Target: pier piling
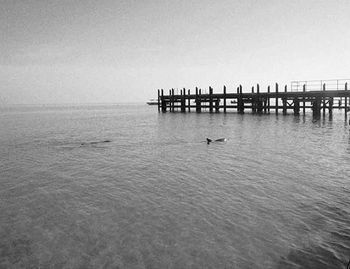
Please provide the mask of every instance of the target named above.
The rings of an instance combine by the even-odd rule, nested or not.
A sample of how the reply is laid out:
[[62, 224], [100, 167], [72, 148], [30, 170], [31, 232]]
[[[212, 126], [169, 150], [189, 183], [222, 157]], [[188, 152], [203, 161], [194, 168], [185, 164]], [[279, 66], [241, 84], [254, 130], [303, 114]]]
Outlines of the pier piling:
[[180, 92], [182, 93], [181, 96], [181, 112], [186, 112], [186, 90], [184, 87], [183, 90]]
[[307, 85], [303, 84], [303, 115], [305, 115], [306, 109], [305, 94], [306, 90], [306, 86]]
[[[347, 102], [347, 96], [345, 96], [345, 103], [344, 101], [345, 107], [345, 114], [346, 116], [348, 111]], [[348, 89], [348, 85], [349, 84], [345, 83], [345, 91], [349, 90]]]
[[158, 104], [157, 103], [158, 108], [158, 112], [160, 112], [161, 107], [160, 102], [160, 91], [158, 88], [158, 93], [157, 98], [158, 96], [157, 100]]
[[276, 83], [275, 86], [275, 91], [276, 95], [275, 102], [275, 113], [278, 114], [278, 83]]
[[323, 108], [322, 106], [323, 110], [323, 116], [325, 115], [326, 111], [326, 99], [325, 94], [326, 88], [326, 84], [324, 83], [322, 87], [323, 89], [323, 94], [322, 98]]
[[209, 87], [209, 112], [212, 113], [213, 111], [213, 98], [212, 94], [213, 96], [213, 91], [212, 87]]
[[294, 115], [299, 115], [300, 113], [300, 105], [298, 97], [294, 97], [293, 104], [294, 102], [294, 109], [293, 107], [294, 113]]
[[[283, 115], [286, 115], [287, 113], [287, 99], [285, 96], [283, 99], [282, 97], [283, 109]], [[287, 85], [285, 85], [284, 90], [285, 93], [287, 93]]]
[[191, 104], [190, 101], [191, 103], [190, 92], [190, 88], [188, 91], [188, 112], [192, 111], [191, 110]]
[[164, 92], [162, 88], [161, 90], [161, 100], [162, 112], [166, 112], [166, 102], [164, 96]]
[[[268, 107], [268, 113], [270, 113], [270, 97], [268, 97], [267, 99], [268, 105], [267, 103]], [[268, 86], [268, 96], [270, 96], [270, 86]]]
[[226, 87], [224, 84], [223, 89], [223, 108], [225, 114], [226, 112]]

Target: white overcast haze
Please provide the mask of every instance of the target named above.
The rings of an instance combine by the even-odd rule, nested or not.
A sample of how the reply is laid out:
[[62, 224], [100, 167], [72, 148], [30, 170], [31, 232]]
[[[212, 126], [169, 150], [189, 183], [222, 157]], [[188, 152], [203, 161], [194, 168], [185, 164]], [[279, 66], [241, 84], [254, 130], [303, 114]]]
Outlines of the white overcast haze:
[[157, 89], [206, 87], [211, 86], [217, 91], [222, 91], [222, 86], [226, 85], [229, 91], [234, 91], [238, 84], [243, 84], [246, 89], [256, 83], [264, 84], [285, 83], [295, 80], [350, 78], [350, 1], [328, 0], [197, 0], [140, 0], [136, 1], [106, 0], [95, 1], [87, 0], [0, 0], [0, 104], [50, 104], [144, 102], [157, 95]]

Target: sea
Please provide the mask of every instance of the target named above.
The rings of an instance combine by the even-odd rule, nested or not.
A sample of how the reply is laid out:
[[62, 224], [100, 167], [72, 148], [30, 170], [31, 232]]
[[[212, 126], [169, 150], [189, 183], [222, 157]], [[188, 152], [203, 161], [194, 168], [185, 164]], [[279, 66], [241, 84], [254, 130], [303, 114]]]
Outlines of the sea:
[[[350, 127], [343, 110], [315, 119], [310, 111], [300, 116], [276, 114], [226, 113], [159, 113], [156, 106], [141, 104], [103, 104], [99, 105], [72, 105], [4, 106], [0, 108], [0, 268], [191, 268], [236, 268], [240, 269], [273, 268], [298, 269], [302, 268], [333, 269], [346, 268], [350, 258]], [[224, 142], [206, 143], [206, 138], [214, 139], [227, 138]]]

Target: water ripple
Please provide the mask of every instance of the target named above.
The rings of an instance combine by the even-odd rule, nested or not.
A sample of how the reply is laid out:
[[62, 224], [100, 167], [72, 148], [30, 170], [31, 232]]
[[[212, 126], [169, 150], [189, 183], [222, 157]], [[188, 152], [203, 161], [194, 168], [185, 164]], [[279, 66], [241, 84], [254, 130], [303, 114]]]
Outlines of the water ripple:
[[[9, 268], [33, 267], [88, 268], [345, 268], [349, 258], [350, 242], [349, 179], [350, 141], [349, 126], [344, 124], [343, 115], [335, 113], [332, 120], [313, 121], [310, 115], [300, 117], [276, 115], [199, 114], [193, 113], [159, 114], [150, 107], [126, 106], [35, 109], [6, 113], [1, 116], [0, 144], [0, 237], [0, 267]], [[217, 138], [226, 137], [227, 142], [206, 144], [205, 137]], [[103, 141], [107, 139], [112, 142], [103, 144], [80, 145], [90, 141]]]

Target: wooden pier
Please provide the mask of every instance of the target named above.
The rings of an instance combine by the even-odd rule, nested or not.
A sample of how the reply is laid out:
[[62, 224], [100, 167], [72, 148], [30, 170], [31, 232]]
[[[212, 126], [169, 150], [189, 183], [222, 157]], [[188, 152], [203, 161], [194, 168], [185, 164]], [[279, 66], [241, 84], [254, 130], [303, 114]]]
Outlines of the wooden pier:
[[307, 109], [311, 109], [314, 116], [318, 116], [327, 112], [331, 114], [334, 109], [345, 109], [345, 114], [349, 111], [350, 105], [350, 92], [348, 89], [348, 80], [331, 80], [318, 83], [316, 88], [312, 81], [302, 83], [298, 81], [291, 84], [290, 89], [285, 85], [281, 90], [277, 82], [272, 89], [269, 85], [265, 91], [261, 91], [259, 84], [251, 88], [251, 92], [244, 92], [240, 84], [234, 92], [228, 92], [225, 85], [221, 93], [214, 93], [212, 87], [209, 87], [208, 93], [203, 93], [202, 90], [196, 87], [194, 93], [184, 88], [176, 95], [174, 89], [169, 90], [169, 94], [164, 93], [164, 89], [158, 90], [158, 111], [163, 112], [180, 112], [193, 111], [197, 112], [208, 111], [211, 113], [216, 112], [221, 112], [235, 111], [242, 114], [249, 110], [253, 113], [268, 113], [272, 110], [277, 114], [281, 111], [285, 116], [290, 110], [294, 115], [298, 115], [302, 112], [304, 115]]

